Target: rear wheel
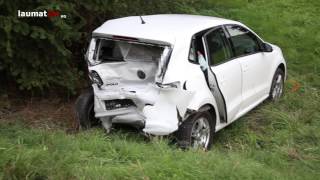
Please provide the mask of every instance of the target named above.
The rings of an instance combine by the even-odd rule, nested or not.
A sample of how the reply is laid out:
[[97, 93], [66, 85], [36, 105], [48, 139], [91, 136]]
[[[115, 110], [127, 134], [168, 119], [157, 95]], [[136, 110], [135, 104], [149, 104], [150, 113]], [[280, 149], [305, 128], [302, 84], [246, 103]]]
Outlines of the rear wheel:
[[181, 124], [177, 132], [176, 131], [176, 136], [178, 143], [179, 146], [183, 148], [203, 149], [206, 150], [210, 148], [213, 142], [213, 137], [215, 130], [215, 124], [212, 117], [208, 111], [204, 111], [206, 112], [199, 112], [192, 116], [191, 116]]
[[100, 124], [98, 119], [93, 115], [95, 115], [94, 108], [94, 96], [93, 91], [90, 87], [90, 89], [81, 94], [77, 99], [75, 104], [75, 108], [77, 121], [78, 124], [81, 129], [88, 129], [92, 127], [96, 126]]
[[274, 75], [270, 91], [269, 98], [270, 100], [275, 102], [279, 100], [283, 93], [284, 85], [284, 73], [281, 69], [277, 69], [277, 70]]

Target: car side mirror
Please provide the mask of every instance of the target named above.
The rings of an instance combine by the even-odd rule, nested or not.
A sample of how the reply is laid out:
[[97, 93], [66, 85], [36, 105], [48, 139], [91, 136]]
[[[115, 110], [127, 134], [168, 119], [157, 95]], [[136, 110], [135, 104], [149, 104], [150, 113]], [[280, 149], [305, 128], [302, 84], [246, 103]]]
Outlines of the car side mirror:
[[272, 52], [273, 50], [272, 46], [271, 45], [267, 43], [263, 43], [263, 52]]

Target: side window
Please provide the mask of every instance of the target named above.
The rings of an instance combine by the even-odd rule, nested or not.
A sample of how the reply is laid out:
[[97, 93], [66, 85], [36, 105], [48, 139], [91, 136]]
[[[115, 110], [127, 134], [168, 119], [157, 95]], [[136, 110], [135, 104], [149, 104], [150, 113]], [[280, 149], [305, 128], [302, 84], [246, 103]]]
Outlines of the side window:
[[194, 62], [192, 63], [197, 63], [198, 61], [197, 62], [196, 50], [195, 43], [195, 39], [193, 38], [191, 42], [189, 53], [189, 58], [188, 56], [189, 61]]
[[202, 40], [202, 36], [204, 33], [205, 32], [201, 32], [196, 34], [192, 37], [189, 53], [189, 58], [188, 56], [189, 61], [193, 63], [198, 63], [196, 64], [200, 63], [198, 61], [198, 57], [197, 52], [200, 51], [203, 55], [204, 53], [204, 48]]
[[205, 35], [205, 40], [207, 44], [208, 52], [207, 51], [210, 61], [211, 65], [216, 65], [226, 61], [232, 57], [232, 55], [231, 50], [228, 43], [223, 29], [221, 28], [219, 28]]
[[258, 39], [253, 33], [246, 29], [240, 26], [234, 25], [227, 25], [226, 28], [230, 35], [230, 39], [232, 43], [235, 55], [236, 56], [240, 56], [248, 54], [252, 54], [260, 51], [260, 48]]

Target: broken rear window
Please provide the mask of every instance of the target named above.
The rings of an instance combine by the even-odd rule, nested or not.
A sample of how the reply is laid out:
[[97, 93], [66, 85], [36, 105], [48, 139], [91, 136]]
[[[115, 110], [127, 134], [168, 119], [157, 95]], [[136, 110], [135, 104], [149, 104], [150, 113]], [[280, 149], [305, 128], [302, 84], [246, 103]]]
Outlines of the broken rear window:
[[159, 61], [163, 52], [164, 48], [159, 46], [154, 46], [154, 45], [138, 43], [134, 42], [114, 40], [108, 39], [98, 39], [97, 38], [94, 52], [93, 59], [98, 62], [110, 62], [133, 61]]

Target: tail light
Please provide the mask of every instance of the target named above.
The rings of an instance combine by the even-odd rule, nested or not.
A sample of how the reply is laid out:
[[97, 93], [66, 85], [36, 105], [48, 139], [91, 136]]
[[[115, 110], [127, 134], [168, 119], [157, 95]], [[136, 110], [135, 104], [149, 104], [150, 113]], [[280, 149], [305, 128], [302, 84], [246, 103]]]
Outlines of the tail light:
[[92, 82], [93, 83], [98, 85], [99, 87], [103, 85], [103, 82], [101, 78], [97, 72], [95, 71], [91, 71], [89, 77], [90, 75], [90, 78]]

